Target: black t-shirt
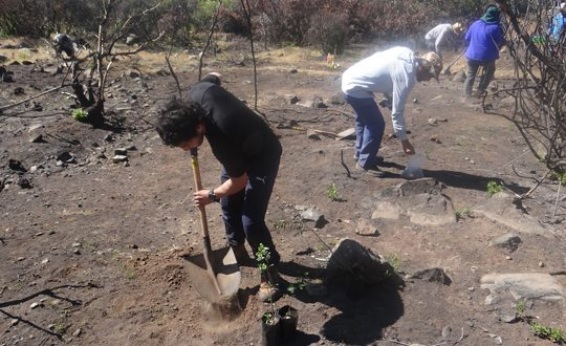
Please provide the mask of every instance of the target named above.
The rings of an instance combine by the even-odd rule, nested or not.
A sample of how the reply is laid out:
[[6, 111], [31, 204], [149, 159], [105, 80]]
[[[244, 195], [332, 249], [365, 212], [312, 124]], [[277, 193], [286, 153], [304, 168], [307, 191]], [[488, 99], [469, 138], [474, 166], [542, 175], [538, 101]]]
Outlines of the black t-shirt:
[[221, 162], [230, 177], [238, 177], [248, 171], [253, 166], [265, 164], [280, 157], [282, 152], [281, 144], [269, 126], [254, 112], [233, 95], [221, 87], [217, 77], [209, 75], [194, 86], [188, 91], [187, 96], [190, 100], [201, 105], [207, 113], [205, 121], [206, 125], [206, 137], [216, 158]]

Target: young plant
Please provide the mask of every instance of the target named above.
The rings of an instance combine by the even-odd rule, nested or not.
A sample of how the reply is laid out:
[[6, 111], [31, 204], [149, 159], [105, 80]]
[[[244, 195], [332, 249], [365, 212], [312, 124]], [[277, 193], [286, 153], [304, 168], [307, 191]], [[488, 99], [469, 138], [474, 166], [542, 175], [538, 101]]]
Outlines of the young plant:
[[339, 200], [340, 198], [339, 194], [336, 187], [335, 183], [332, 183], [328, 188], [326, 192], [326, 196], [332, 200], [335, 201]]
[[273, 265], [271, 264], [270, 263], [271, 257], [271, 253], [269, 247], [267, 247], [262, 243], [260, 243], [257, 251], [255, 255], [256, 257], [256, 262], [258, 263], [258, 267], [263, 278], [264, 277], [268, 277], [267, 273], [268, 269]]
[[487, 193], [491, 196], [495, 195], [495, 194], [500, 192], [503, 191], [503, 185], [500, 183], [495, 182], [497, 181], [489, 181], [487, 185]]
[[72, 117], [76, 120], [80, 121], [81, 122], [86, 122], [88, 117], [88, 112], [82, 108], [77, 108], [72, 111]]
[[464, 209], [459, 209], [455, 211], [455, 215], [458, 222], [466, 217], [470, 217], [472, 213], [471, 209], [469, 208], [462, 208]]
[[565, 333], [561, 329], [549, 327], [544, 325], [533, 322], [531, 324], [531, 328], [535, 335], [540, 338], [549, 340], [555, 343], [562, 344], [566, 342], [566, 337]]
[[526, 301], [523, 299], [519, 300], [518, 300], [515, 306], [516, 314], [517, 317], [522, 320], [526, 311]]
[[305, 272], [298, 280], [296, 283], [288, 285], [287, 290], [289, 294], [294, 295], [296, 293], [305, 289], [309, 281], [308, 277], [309, 273]]
[[400, 263], [400, 262], [399, 258], [395, 255], [392, 255], [385, 258], [387, 262], [390, 266], [392, 270], [392, 272], [389, 271], [389, 269], [387, 270], [386, 275], [389, 277], [393, 275], [398, 270]]
[[274, 325], [276, 322], [277, 321], [275, 317], [276, 317], [276, 313], [273, 311], [266, 311], [262, 316], [262, 320], [265, 324], [270, 325]]

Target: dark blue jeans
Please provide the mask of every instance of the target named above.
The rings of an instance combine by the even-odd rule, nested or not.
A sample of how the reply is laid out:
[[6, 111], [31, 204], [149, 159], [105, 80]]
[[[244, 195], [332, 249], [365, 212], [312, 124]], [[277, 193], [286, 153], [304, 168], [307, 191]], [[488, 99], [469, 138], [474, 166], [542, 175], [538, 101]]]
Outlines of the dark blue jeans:
[[472, 96], [473, 87], [477, 73], [480, 67], [483, 67], [483, 71], [481, 75], [478, 87], [478, 91], [482, 93], [486, 90], [494, 75], [496, 67], [495, 66], [495, 60], [491, 61], [480, 61], [468, 59], [468, 70], [466, 79], [465, 84], [465, 92], [466, 96]]
[[380, 147], [385, 127], [385, 122], [382, 114], [373, 98], [356, 98], [347, 95], [346, 100], [353, 108], [356, 114], [355, 125], [356, 136], [355, 149], [355, 156], [357, 157], [359, 165], [366, 169], [373, 167], [378, 163], [376, 158]]
[[[270, 249], [272, 264], [278, 264], [280, 260], [280, 256], [274, 244], [269, 230], [265, 222], [265, 217], [268, 205], [279, 168], [280, 157], [278, 157], [267, 162], [262, 162], [249, 168], [248, 173], [248, 181], [245, 189], [235, 194], [221, 199], [222, 217], [224, 222], [227, 238], [230, 245], [235, 245], [242, 244], [247, 240], [254, 254], [256, 254], [260, 244], [262, 244]], [[221, 181], [222, 183], [229, 179], [225, 170], [223, 169], [221, 175]]]

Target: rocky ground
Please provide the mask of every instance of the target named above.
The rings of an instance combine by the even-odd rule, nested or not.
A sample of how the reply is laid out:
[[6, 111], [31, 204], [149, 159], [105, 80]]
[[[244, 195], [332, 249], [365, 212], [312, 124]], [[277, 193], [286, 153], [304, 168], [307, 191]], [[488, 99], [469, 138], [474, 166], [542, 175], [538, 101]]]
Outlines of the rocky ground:
[[[441, 82], [419, 83], [412, 93], [406, 116], [413, 143], [422, 157], [423, 179], [407, 180], [401, 176], [408, 162], [391, 133], [389, 113], [384, 111], [388, 126], [382, 150], [388, 175], [381, 179], [362, 174], [354, 168], [353, 140], [336, 135], [353, 127], [352, 111], [338, 96], [341, 71], [376, 47], [353, 47], [331, 67], [316, 52], [291, 48], [260, 52], [258, 70], [258, 107], [282, 141], [284, 153], [267, 220], [284, 261], [281, 271], [295, 289], [271, 305], [257, 302], [258, 269], [241, 267], [242, 280], [238, 297], [243, 312], [229, 321], [210, 318], [206, 303], [194, 289], [181, 252], [200, 251], [199, 215], [191, 203], [193, 181], [188, 154], [162, 145], [151, 124], [160, 105], [177, 89], [165, 66], [163, 53], [150, 53], [115, 63], [109, 80], [106, 127], [96, 129], [72, 119], [70, 107], [75, 102], [66, 87], [29, 100], [33, 96], [60, 86], [65, 74], [57, 72], [57, 61], [39, 54], [34, 43], [22, 48], [18, 39], [0, 46], [14, 81], [0, 83], [0, 313], [0, 345], [260, 345], [261, 336], [260, 315], [288, 304], [298, 311], [298, 331], [287, 345], [548, 345], [553, 342], [535, 336], [527, 321], [534, 321], [548, 327], [564, 329], [563, 286], [565, 282], [564, 198], [556, 182], [548, 179], [521, 201], [515, 197], [527, 193], [547, 171], [533, 158], [513, 124], [502, 118], [483, 112], [480, 103], [463, 100], [463, 83], [457, 78], [464, 62], [452, 66], [453, 75], [441, 75]], [[205, 71], [221, 71], [226, 89], [254, 105], [253, 67], [245, 50], [226, 50], [218, 56], [206, 59]], [[198, 61], [182, 51], [171, 58], [183, 88], [196, 81]], [[209, 188], [218, 182], [219, 167], [206, 144], [200, 154], [203, 185]], [[213, 247], [218, 248], [225, 244], [218, 205], [207, 208]], [[511, 83], [505, 77], [511, 62], [503, 57], [494, 87]], [[509, 111], [510, 100], [488, 99], [500, 111]], [[351, 257], [339, 257], [344, 254], [371, 260], [368, 271]], [[345, 285], [328, 285], [336, 276], [349, 279]], [[385, 281], [375, 263], [388, 263]], [[12, 65], [12, 60], [31, 64]]]

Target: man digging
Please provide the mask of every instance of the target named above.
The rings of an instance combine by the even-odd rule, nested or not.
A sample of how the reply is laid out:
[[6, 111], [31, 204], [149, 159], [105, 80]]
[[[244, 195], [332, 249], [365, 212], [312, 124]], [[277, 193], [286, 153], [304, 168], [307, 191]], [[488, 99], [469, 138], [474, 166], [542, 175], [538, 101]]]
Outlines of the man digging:
[[265, 216], [278, 171], [282, 149], [279, 140], [264, 121], [236, 97], [221, 86], [220, 74], [212, 72], [194, 86], [180, 99], [173, 98], [161, 113], [156, 124], [156, 129], [165, 144], [188, 151], [202, 145], [204, 138], [208, 141], [214, 155], [223, 166], [220, 177], [221, 184], [212, 188], [195, 191], [193, 199], [196, 206], [200, 207], [215, 202], [220, 202], [227, 238], [240, 265], [250, 260], [244, 244], [247, 239], [255, 255], [262, 244], [270, 250], [270, 261], [267, 272], [261, 275], [258, 297], [260, 301], [273, 301], [280, 293], [276, 284], [281, 281], [277, 268], [280, 258], [265, 222]]

